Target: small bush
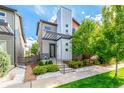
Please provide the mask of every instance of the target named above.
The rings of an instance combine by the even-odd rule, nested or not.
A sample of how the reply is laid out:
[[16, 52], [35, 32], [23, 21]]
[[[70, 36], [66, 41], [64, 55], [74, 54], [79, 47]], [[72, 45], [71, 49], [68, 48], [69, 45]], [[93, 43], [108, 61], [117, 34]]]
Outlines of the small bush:
[[45, 65], [44, 64], [42, 61], [38, 61], [38, 65], [41, 66]]
[[107, 62], [105, 63], [111, 65], [116, 63], [116, 58], [112, 58]]
[[83, 66], [83, 63], [82, 62], [78, 62], [72, 61], [73, 62], [69, 62], [68, 66], [72, 68], [79, 68]]
[[47, 68], [47, 72], [54, 72], [59, 71], [59, 69], [58, 65], [47, 65], [46, 68]]
[[43, 74], [47, 72], [47, 68], [44, 66], [37, 66], [33, 69], [33, 73], [36, 75], [38, 75]]
[[96, 60], [96, 61], [93, 62], [94, 65], [99, 65], [100, 63], [100, 62]]
[[89, 65], [89, 62], [87, 60], [83, 60], [83, 64], [84, 66]]
[[50, 61], [45, 61], [45, 65], [48, 65], [48, 62]]
[[53, 64], [52, 60], [50, 60], [49, 59], [48, 64]]
[[9, 58], [8, 54], [3, 51], [0, 51], [0, 77], [5, 75], [8, 71], [10, 67], [11, 61], [10, 60], [10, 56]]

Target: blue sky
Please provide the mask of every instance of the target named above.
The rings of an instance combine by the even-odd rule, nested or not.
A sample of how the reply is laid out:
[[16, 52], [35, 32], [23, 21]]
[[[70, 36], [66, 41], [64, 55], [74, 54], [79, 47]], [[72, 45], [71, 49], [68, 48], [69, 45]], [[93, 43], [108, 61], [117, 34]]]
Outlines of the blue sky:
[[[31, 38], [35, 39], [37, 38], [36, 36], [36, 32], [37, 22], [41, 19], [48, 21], [51, 21], [55, 19], [56, 17], [57, 11], [60, 6], [54, 5], [40, 5], [42, 6], [38, 5], [36, 6], [26, 5], [9, 5], [8, 7], [12, 8], [17, 10], [22, 17], [23, 19], [23, 27], [26, 38]], [[81, 23], [84, 18], [89, 18], [99, 20], [101, 20], [101, 14], [102, 8], [103, 6], [86, 5], [85, 5], [65, 5], [67, 6], [63, 6], [72, 10], [72, 14], [75, 19], [80, 23]]]

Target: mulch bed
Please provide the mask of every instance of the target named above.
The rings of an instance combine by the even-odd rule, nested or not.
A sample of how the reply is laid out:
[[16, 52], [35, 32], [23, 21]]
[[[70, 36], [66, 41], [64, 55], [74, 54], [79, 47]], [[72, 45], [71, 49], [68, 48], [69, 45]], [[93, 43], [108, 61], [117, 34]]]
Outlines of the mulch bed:
[[[24, 82], [35, 80], [36, 80], [36, 76], [33, 74], [32, 67], [31, 65], [27, 65], [26, 68], [25, 73], [25, 77]], [[34, 67], [34, 66], [33, 65], [33, 67]]]

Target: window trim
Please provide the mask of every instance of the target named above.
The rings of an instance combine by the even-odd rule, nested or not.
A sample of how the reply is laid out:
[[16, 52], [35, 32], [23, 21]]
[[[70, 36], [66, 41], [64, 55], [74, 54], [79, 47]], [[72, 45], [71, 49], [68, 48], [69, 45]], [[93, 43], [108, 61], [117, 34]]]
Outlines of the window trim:
[[0, 42], [4, 42], [5, 44], [5, 49], [3, 51], [7, 52], [7, 41], [5, 40], [0, 40]]

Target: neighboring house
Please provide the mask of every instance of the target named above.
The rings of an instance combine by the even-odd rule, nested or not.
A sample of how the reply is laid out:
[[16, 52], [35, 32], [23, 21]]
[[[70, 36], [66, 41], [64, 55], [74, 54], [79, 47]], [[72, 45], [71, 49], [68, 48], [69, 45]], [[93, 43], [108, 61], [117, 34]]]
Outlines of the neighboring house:
[[53, 23], [41, 20], [38, 22], [37, 31], [38, 40], [39, 46], [39, 51], [41, 55], [41, 59], [45, 59], [56, 58], [57, 60], [68, 61], [72, 60], [72, 45], [71, 41], [72, 35], [72, 11], [69, 9], [62, 7], [58, 10], [57, 17], [57, 19], [55, 23]]
[[12, 9], [5, 6], [1, 6], [0, 4], [0, 49], [4, 50], [6, 52], [10, 55], [11, 59], [12, 65], [16, 65], [16, 64], [18, 61], [18, 57], [24, 57], [25, 51], [25, 44], [26, 42], [23, 30], [22, 22], [22, 18], [21, 17], [18, 13], [17, 10]]
[[80, 25], [73, 17], [72, 22], [72, 30], [73, 34], [79, 27]]

